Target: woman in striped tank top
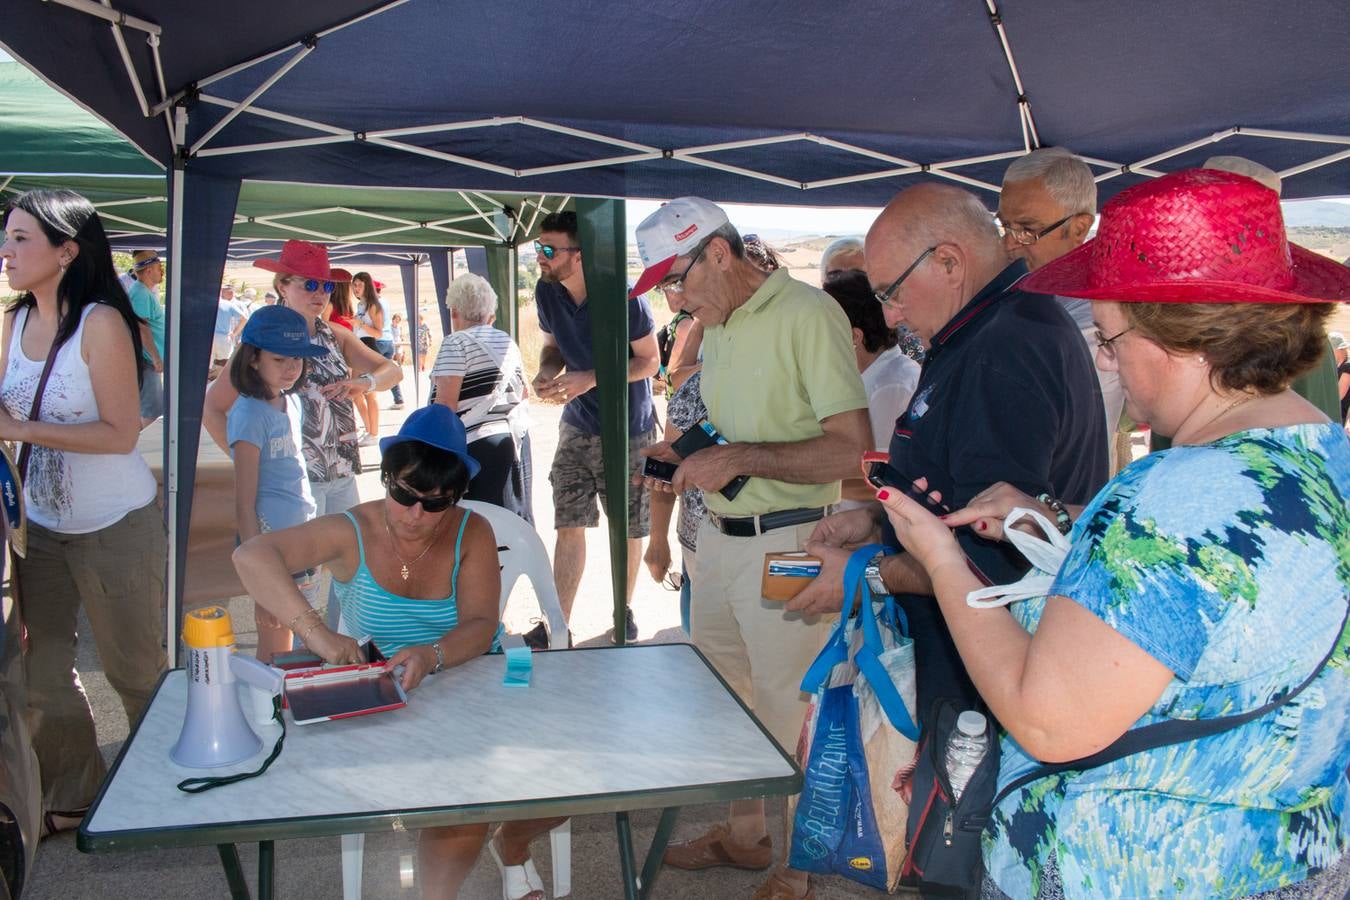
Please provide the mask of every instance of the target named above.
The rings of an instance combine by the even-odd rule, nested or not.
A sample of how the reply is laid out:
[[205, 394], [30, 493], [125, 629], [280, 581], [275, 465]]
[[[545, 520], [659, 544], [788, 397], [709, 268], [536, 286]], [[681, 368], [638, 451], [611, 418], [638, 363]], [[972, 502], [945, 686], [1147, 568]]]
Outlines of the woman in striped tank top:
[[[458, 417], [445, 406], [431, 405], [410, 415], [396, 436], [381, 440], [384, 497], [296, 527], [259, 535], [235, 550], [234, 563], [245, 588], [270, 612], [291, 627], [309, 649], [332, 664], [357, 661], [357, 642], [326, 627], [322, 613], [308, 605], [289, 573], [323, 565], [329, 566], [348, 632], [370, 635], [394, 666], [404, 666], [403, 688], [413, 690], [426, 677], [485, 653], [494, 646], [499, 629], [500, 568], [494, 535], [486, 520], [457, 505], [480, 466], [467, 452], [464, 429]], [[454, 897], [481, 850], [489, 826], [481, 824], [423, 829], [418, 840], [419, 879], [425, 897]], [[493, 837], [491, 849], [505, 880], [504, 897], [543, 900], [542, 882], [529, 857], [529, 840], [563, 822], [563, 818], [508, 823]]]

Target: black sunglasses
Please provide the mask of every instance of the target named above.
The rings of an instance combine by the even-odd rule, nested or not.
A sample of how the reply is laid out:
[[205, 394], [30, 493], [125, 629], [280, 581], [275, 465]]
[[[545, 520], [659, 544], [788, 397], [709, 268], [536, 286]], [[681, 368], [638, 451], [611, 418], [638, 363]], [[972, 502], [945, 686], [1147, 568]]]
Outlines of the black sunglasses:
[[430, 497], [413, 492], [390, 479], [385, 479], [384, 482], [390, 498], [400, 505], [406, 507], [411, 507], [420, 503], [424, 511], [428, 513], [439, 513], [454, 505], [456, 498], [449, 496]]
[[577, 252], [581, 249], [578, 247], [554, 247], [549, 245], [545, 245], [538, 241], [534, 241], [534, 246], [537, 253], [543, 256], [547, 260], [553, 260], [557, 254], [563, 252]]
[[311, 279], [306, 279], [303, 283], [304, 290], [311, 293], [322, 289], [323, 293], [330, 294], [335, 290], [335, 284], [331, 281], [322, 281]]

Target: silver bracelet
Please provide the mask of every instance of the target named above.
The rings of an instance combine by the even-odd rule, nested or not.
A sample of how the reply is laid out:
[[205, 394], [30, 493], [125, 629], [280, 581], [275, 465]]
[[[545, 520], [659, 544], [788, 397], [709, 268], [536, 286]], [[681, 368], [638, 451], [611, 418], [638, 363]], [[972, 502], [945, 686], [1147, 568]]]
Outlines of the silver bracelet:
[[376, 386], [376, 380], [372, 373], [364, 373], [361, 378], [367, 381], [368, 387], [367, 391], [373, 391]]
[[436, 661], [432, 671], [433, 674], [442, 671], [444, 667], [443, 652], [438, 640], [431, 645], [435, 655]]

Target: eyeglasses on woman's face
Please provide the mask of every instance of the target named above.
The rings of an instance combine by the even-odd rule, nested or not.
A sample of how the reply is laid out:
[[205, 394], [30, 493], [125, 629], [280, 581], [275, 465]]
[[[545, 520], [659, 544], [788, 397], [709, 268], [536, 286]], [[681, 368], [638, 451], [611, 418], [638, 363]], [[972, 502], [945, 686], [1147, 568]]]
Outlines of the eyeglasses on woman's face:
[[1110, 337], [1106, 337], [1102, 331], [1098, 328], [1094, 330], [1094, 337], [1098, 348], [1104, 355], [1107, 359], [1116, 360], [1116, 353], [1115, 342], [1134, 329], [1132, 325]]

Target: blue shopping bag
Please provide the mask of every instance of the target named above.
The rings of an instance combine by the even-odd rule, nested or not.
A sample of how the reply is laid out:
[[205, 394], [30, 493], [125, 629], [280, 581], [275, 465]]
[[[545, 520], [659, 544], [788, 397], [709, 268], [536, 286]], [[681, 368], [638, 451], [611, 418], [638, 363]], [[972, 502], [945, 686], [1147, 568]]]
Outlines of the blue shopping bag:
[[841, 618], [802, 681], [802, 690], [813, 694], [799, 758], [805, 777], [795, 811], [793, 836], [788, 865], [799, 870], [824, 874], [839, 874], [879, 890], [893, 890], [899, 881], [904, 856], [909, 797], [901, 791], [914, 763], [918, 734], [915, 714], [915, 674], [913, 648], [903, 613], [892, 598], [873, 596], [862, 575], [867, 562], [884, 548], [874, 544], [853, 552], [844, 575], [846, 606], [861, 592], [858, 615]]

